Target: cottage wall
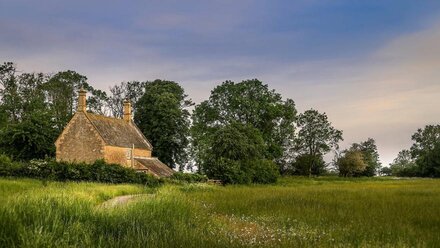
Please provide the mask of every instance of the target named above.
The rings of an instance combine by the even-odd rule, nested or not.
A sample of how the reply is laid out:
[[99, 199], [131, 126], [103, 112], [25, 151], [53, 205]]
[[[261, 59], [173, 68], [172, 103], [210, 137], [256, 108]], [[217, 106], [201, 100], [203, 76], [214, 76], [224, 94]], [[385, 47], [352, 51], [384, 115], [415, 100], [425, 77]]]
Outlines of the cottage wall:
[[152, 154], [151, 151], [152, 150], [142, 149], [135, 148], [134, 152], [134, 156], [137, 157], [151, 157]]
[[126, 148], [111, 146], [105, 146], [104, 151], [104, 160], [108, 163], [114, 163], [119, 164], [125, 166], [130, 165], [128, 164], [129, 156], [129, 150], [130, 149]]
[[[116, 163], [124, 166], [131, 167], [131, 148], [127, 148], [112, 146], [108, 146], [108, 145], [104, 147], [104, 160], [108, 163]], [[145, 149], [141, 149], [135, 148], [134, 150], [134, 154], [132, 154], [136, 157], [151, 157], [151, 151]]]
[[104, 143], [100, 136], [83, 112], [77, 112], [67, 126], [56, 142], [56, 157], [57, 161], [80, 162], [93, 163], [95, 160], [104, 158]]

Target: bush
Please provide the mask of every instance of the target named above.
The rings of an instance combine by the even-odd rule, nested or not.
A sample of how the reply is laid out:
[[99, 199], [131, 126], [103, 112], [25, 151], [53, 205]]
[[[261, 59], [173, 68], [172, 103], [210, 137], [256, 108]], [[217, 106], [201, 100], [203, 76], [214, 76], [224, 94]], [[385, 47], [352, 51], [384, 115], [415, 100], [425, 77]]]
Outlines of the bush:
[[207, 151], [205, 160], [201, 167], [208, 177], [214, 179], [221, 180], [223, 184], [238, 184], [261, 183], [271, 183], [275, 181], [274, 177], [278, 177], [279, 173], [274, 171], [273, 162], [266, 160], [268, 149], [259, 130], [250, 125], [246, 125], [239, 123], [233, 123], [220, 128], [213, 134], [210, 146], [212, 148]]
[[123, 167], [117, 164], [108, 164], [101, 160], [97, 160], [92, 164], [78, 163], [58, 162], [52, 159], [40, 160], [32, 160], [28, 162], [14, 162], [8, 157], [0, 154], [0, 176], [11, 176], [36, 178], [44, 180], [69, 181], [89, 181], [107, 183], [131, 183], [142, 184], [148, 186], [159, 186], [163, 181], [150, 175], [143, 173], [139, 173], [132, 169]]
[[206, 175], [204, 175], [196, 173], [190, 173], [176, 172], [169, 178], [184, 182], [191, 183], [203, 182], [207, 182], [208, 179]]
[[302, 175], [306, 176], [315, 175], [319, 176], [326, 172], [325, 167], [325, 162], [323, 159], [322, 155], [316, 155], [302, 154], [296, 158], [296, 160], [292, 165], [292, 169], [291, 173], [294, 175]]
[[279, 171], [277, 166], [273, 161], [267, 160], [255, 160], [250, 163], [249, 166], [251, 170], [250, 174], [252, 178], [251, 179], [253, 183], [262, 183], [260, 184], [274, 183], [276, 182], [278, 177], [279, 177]]

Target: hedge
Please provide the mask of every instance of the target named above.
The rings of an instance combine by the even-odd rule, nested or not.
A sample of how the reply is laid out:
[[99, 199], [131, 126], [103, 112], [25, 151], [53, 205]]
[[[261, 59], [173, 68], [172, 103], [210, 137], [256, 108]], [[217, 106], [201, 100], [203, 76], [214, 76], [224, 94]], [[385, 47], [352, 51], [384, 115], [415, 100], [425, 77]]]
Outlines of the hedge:
[[34, 178], [46, 180], [65, 181], [85, 181], [107, 183], [131, 183], [142, 184], [148, 186], [157, 186], [163, 183], [163, 180], [154, 177], [148, 174], [136, 172], [134, 169], [126, 168], [116, 164], [108, 164], [101, 160], [97, 160], [92, 164], [78, 163], [58, 162], [53, 159], [37, 160], [32, 160], [28, 162], [17, 162], [13, 161], [8, 157], [4, 155], [0, 155], [0, 176], [9, 176]]
[[175, 172], [170, 178], [178, 181], [190, 183], [206, 182], [208, 181], [208, 177], [205, 175], [195, 173], [191, 173]]

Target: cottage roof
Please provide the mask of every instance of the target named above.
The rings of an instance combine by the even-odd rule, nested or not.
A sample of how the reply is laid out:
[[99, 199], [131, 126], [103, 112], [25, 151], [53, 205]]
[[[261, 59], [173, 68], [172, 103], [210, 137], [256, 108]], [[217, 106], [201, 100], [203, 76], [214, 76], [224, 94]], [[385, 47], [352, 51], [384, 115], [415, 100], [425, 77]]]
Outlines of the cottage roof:
[[94, 114], [90, 113], [86, 113], [87, 118], [91, 121], [94, 126], [107, 145], [131, 148], [134, 144], [135, 148], [153, 149], [151, 145], [142, 133], [132, 121], [128, 121], [121, 119], [113, 118]]
[[139, 171], [145, 171], [149, 173], [153, 174], [159, 177], [168, 177], [172, 175], [173, 175], [174, 171], [166, 165], [159, 160], [158, 158], [153, 157], [151, 158], [135, 158], [136, 163], [135, 164], [135, 169]]

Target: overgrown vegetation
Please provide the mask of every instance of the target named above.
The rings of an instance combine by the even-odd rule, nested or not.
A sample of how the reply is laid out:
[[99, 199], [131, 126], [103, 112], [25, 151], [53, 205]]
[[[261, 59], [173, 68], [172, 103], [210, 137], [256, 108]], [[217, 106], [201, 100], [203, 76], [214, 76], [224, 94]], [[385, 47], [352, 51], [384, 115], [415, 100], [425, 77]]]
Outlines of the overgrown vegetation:
[[190, 173], [176, 172], [169, 178], [175, 180], [176, 180], [180, 182], [193, 183], [201, 183], [206, 182], [208, 181], [208, 177], [205, 175], [200, 174], [196, 173]]
[[97, 160], [93, 164], [77, 163], [58, 162], [52, 159], [40, 160], [33, 160], [26, 162], [14, 162], [8, 157], [4, 155], [0, 155], [0, 176], [24, 177], [41, 179], [45, 181], [49, 180], [62, 181], [85, 181], [109, 183], [134, 183], [152, 187], [160, 185], [162, 181], [150, 175], [143, 173], [139, 173], [130, 168], [126, 168], [116, 164], [108, 164], [101, 160]]
[[[402, 151], [388, 169], [382, 168], [375, 140], [371, 139], [353, 144], [340, 152], [338, 143], [343, 140], [342, 131], [333, 126], [326, 114], [313, 109], [298, 114], [293, 99], [283, 99], [282, 95], [257, 79], [245, 80], [238, 83], [226, 81], [214, 88], [209, 98], [197, 105], [191, 115], [188, 109], [192, 104], [183, 87], [176, 82], [164, 80], [123, 82], [110, 88], [110, 93], [92, 87], [85, 76], [70, 70], [59, 72], [55, 74], [29, 73], [18, 71], [14, 63], [7, 62], [0, 65], [0, 152], [20, 162], [55, 156], [54, 141], [74, 114], [77, 106], [77, 91], [82, 87], [88, 91], [87, 111], [117, 117], [122, 116], [122, 102], [127, 98], [132, 101], [135, 122], [154, 146], [153, 155], [174, 168], [195, 170], [214, 179], [219, 179], [226, 183], [274, 183], [279, 175], [324, 175], [330, 172], [327, 168], [335, 168], [341, 176], [370, 177], [380, 174], [397, 176], [440, 177], [440, 125], [429, 125], [417, 131], [412, 137], [414, 144], [410, 149]], [[335, 152], [336, 159], [329, 163], [323, 160], [331, 152]]]
[[[436, 247], [440, 242], [440, 212], [440, 181], [423, 179], [409, 180], [322, 177], [318, 178], [282, 178], [276, 185], [256, 186], [215, 186], [203, 184], [168, 185], [155, 189], [146, 188], [139, 185], [123, 185], [88, 183], [50, 182], [45, 186], [39, 180], [21, 179], [0, 179], [0, 247], [201, 247], [414, 247]], [[114, 208], [104, 208], [102, 203], [113, 197], [128, 194], [146, 194], [141, 197]]]
[[410, 150], [402, 150], [390, 166], [393, 175], [400, 176], [415, 177], [413, 176], [426, 177], [440, 177], [440, 125], [427, 125], [425, 128], [416, 130], [418, 131], [412, 135], [412, 139], [414, 142]]

